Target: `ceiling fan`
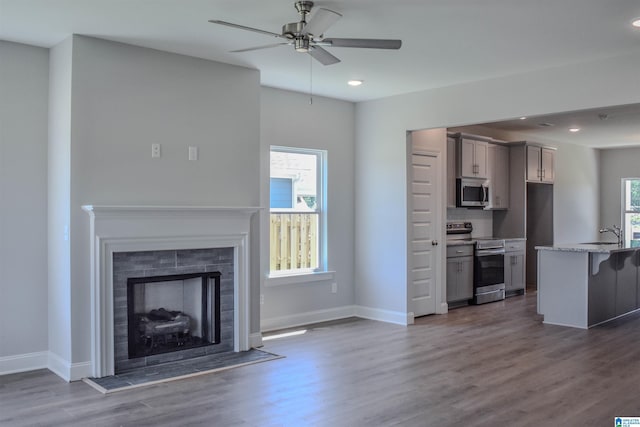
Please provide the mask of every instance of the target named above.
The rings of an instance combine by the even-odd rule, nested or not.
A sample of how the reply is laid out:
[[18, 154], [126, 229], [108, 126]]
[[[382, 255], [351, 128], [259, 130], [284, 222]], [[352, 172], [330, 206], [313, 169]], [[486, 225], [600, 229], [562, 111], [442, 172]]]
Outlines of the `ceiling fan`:
[[286, 40], [283, 42], [231, 51], [232, 52], [242, 52], [270, 48], [285, 45], [293, 45], [296, 51], [306, 53], [324, 65], [331, 65], [341, 61], [322, 47], [340, 47], [386, 49], [399, 49], [402, 44], [402, 40], [380, 39], [324, 38], [324, 32], [343, 15], [329, 9], [319, 8], [308, 23], [306, 19], [314, 4], [312, 1], [297, 1], [294, 5], [300, 16], [300, 21], [283, 25], [281, 34], [219, 20], [209, 20], [209, 22], [235, 28], [259, 33]]

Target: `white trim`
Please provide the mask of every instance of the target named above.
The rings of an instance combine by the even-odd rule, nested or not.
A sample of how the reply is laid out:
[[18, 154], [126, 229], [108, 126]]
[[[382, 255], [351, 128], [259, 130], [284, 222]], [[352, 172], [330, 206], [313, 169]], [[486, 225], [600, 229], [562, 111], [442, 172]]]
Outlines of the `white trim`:
[[263, 345], [262, 338], [262, 334], [263, 333], [260, 332], [256, 333], [251, 333], [249, 336], [249, 344], [251, 348], [255, 348], [262, 347]]
[[207, 206], [171, 206], [161, 205], [157, 206], [149, 205], [83, 205], [82, 209], [97, 216], [104, 218], [119, 218], [132, 215], [138, 217], [143, 213], [155, 216], [177, 216], [182, 217], [186, 214], [193, 215], [199, 215], [208, 217], [212, 214], [228, 214], [235, 218], [239, 214], [243, 214], [249, 217], [254, 213], [263, 208], [259, 207], [229, 207]]
[[368, 307], [362, 306], [355, 306], [355, 315], [359, 317], [374, 320], [397, 324], [405, 326], [409, 324], [410, 313]]
[[335, 308], [314, 311], [265, 319], [262, 319], [261, 324], [261, 328], [263, 332], [287, 328], [340, 319], [351, 317], [355, 317], [356, 313], [355, 306], [344, 306]]
[[307, 283], [326, 281], [334, 280], [335, 271], [323, 271], [321, 272], [307, 272], [303, 273], [281, 274], [283, 275], [274, 274], [267, 276], [264, 282], [266, 287], [271, 287], [276, 286]]
[[356, 317], [401, 325], [406, 326], [414, 323], [414, 314], [353, 305], [314, 311], [265, 319], [261, 320], [261, 328], [262, 332], [270, 331], [301, 326], [328, 321], [337, 320], [352, 317]]
[[71, 381], [71, 364], [67, 361], [58, 355], [52, 352], [48, 352], [48, 359], [47, 368], [54, 373], [63, 379], [68, 382]]
[[23, 372], [47, 368], [48, 351], [42, 351], [40, 352], [36, 352], [0, 357], [0, 375], [12, 374], [13, 373]]
[[72, 363], [70, 366], [69, 375], [70, 381], [78, 381], [88, 377], [92, 376], [92, 365], [91, 361], [87, 361], [83, 362]]

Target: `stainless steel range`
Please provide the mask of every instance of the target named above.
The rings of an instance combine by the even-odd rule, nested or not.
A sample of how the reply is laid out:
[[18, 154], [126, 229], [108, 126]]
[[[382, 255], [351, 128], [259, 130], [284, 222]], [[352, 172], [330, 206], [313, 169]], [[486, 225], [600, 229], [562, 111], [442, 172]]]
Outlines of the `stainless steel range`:
[[504, 266], [505, 241], [500, 239], [480, 240], [476, 242], [474, 262], [474, 293], [473, 304], [481, 304], [505, 299]]

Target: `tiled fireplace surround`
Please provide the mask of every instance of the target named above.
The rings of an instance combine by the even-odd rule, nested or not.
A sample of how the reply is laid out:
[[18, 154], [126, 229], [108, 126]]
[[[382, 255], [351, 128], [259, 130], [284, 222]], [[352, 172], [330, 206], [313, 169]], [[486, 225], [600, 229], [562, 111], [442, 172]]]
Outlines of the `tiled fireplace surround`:
[[[152, 254], [160, 256], [150, 263], [160, 263], [163, 256], [174, 256], [176, 273], [195, 268], [207, 271], [220, 271], [228, 280], [227, 291], [233, 293], [233, 327], [227, 327], [227, 332], [233, 335], [228, 349], [242, 351], [250, 349], [250, 308], [252, 296], [250, 292], [250, 236], [252, 216], [259, 208], [247, 207], [160, 206], [101, 206], [87, 205], [82, 207], [90, 215], [90, 227], [89, 234], [91, 274], [91, 355], [92, 376], [98, 378], [116, 374], [116, 367], [124, 369], [134, 365], [123, 363], [121, 340], [116, 324], [120, 325], [122, 313], [120, 307], [122, 280], [121, 272], [129, 267], [118, 264], [124, 253], [145, 257]], [[136, 363], [156, 363], [163, 358], [159, 358]], [[176, 274], [163, 269], [160, 274]], [[185, 265], [196, 261], [197, 267]], [[222, 280], [221, 291], [225, 288]], [[178, 263], [178, 256], [183, 260]], [[126, 293], [126, 277], [124, 283]]]
[[[113, 253], [114, 345], [115, 374], [128, 369], [143, 367], [165, 362], [224, 352], [233, 351], [234, 303], [233, 248], [208, 248], [177, 250], [125, 252]], [[171, 352], [130, 359], [128, 355], [127, 279], [134, 277], [147, 277], [194, 273], [215, 272], [221, 272], [220, 289], [221, 305], [220, 309], [221, 339], [219, 344], [187, 349], [181, 349]]]

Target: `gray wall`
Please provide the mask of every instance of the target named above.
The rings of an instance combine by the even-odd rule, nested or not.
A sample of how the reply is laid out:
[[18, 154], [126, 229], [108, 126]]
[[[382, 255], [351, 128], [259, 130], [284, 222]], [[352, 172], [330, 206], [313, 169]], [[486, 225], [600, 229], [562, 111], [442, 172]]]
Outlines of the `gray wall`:
[[556, 173], [553, 189], [554, 243], [577, 243], [597, 240], [600, 218], [599, 206], [600, 202], [600, 188], [602, 176], [600, 172], [600, 150], [571, 144], [553, 143], [557, 147], [556, 156]]
[[60, 373], [71, 358], [71, 322], [70, 255], [70, 194], [71, 124], [72, 38], [68, 38], [50, 50], [49, 77], [49, 107], [48, 204], [48, 261], [49, 321], [48, 326], [50, 359], [56, 362], [55, 370]]
[[40, 48], [0, 41], [0, 358], [11, 355], [35, 353], [47, 350], [47, 225], [46, 221], [47, 201], [47, 140], [48, 50]]
[[[639, 92], [630, 88], [638, 88], [637, 69], [640, 65], [640, 55], [628, 54], [582, 64], [575, 64], [403, 95], [357, 104], [356, 109], [356, 303], [362, 305], [395, 312], [402, 312], [406, 304], [406, 280], [396, 274], [405, 270], [407, 264], [406, 243], [406, 130], [437, 128], [484, 123], [516, 117], [640, 102]], [[566, 226], [564, 222], [555, 225], [560, 228]], [[562, 168], [562, 157], [556, 167]]]
[[[74, 36], [71, 115], [71, 202], [71, 313], [72, 363], [83, 363], [90, 359], [90, 337], [88, 217], [80, 208], [85, 204], [258, 206], [260, 201], [259, 148], [259, 71], [87, 37]], [[188, 148], [191, 144], [199, 147], [199, 161], [188, 161]], [[162, 158], [151, 159], [151, 143], [161, 143]], [[251, 314], [252, 333], [259, 331], [259, 312]], [[252, 292], [259, 293], [259, 284], [255, 282]]]
[[[640, 147], [637, 148], [604, 149], [600, 151], [600, 174], [601, 178], [600, 195], [600, 227], [611, 227], [613, 224], [620, 225], [622, 212], [621, 211], [622, 195], [621, 178], [640, 178]], [[602, 238], [611, 239], [612, 235], [609, 233]]]
[[[354, 254], [354, 177], [353, 173], [354, 155], [354, 124], [355, 107], [353, 103], [315, 96], [310, 106], [309, 95], [264, 87], [261, 91], [261, 141], [264, 161], [262, 185], [263, 193], [262, 206], [269, 207], [269, 147], [273, 145], [320, 149], [327, 150], [328, 175], [327, 180], [328, 269], [336, 272], [333, 282], [338, 284], [338, 293], [331, 293], [331, 280], [308, 283], [297, 283], [263, 287], [264, 303], [262, 310], [263, 325], [269, 327], [304, 322], [306, 313], [322, 310], [325, 317], [330, 317], [333, 310], [354, 304], [353, 274]], [[263, 277], [269, 273], [269, 249], [266, 235], [263, 250]], [[263, 232], [268, 232], [268, 223], [264, 223]]]

